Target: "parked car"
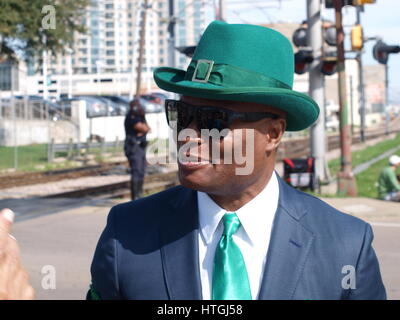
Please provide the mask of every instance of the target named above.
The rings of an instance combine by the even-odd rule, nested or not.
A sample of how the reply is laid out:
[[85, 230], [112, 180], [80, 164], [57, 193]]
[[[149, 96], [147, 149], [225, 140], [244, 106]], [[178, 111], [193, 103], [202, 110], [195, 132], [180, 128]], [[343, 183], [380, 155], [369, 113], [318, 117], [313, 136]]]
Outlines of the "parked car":
[[128, 99], [122, 98], [124, 97], [116, 96], [104, 95], [101, 97], [111, 101], [117, 105], [117, 115], [124, 115], [128, 112], [129, 108], [129, 103]]
[[169, 97], [166, 93], [158, 92], [152, 92], [151, 95], [155, 96], [161, 99], [163, 103], [166, 99], [169, 99]]
[[93, 95], [81, 95], [76, 97], [88, 98], [96, 100], [107, 106], [106, 111], [107, 109], [106, 115], [111, 116], [117, 115], [118, 113], [118, 108], [119, 110], [118, 104], [117, 104], [112, 101], [101, 96]]
[[86, 103], [86, 113], [88, 118], [107, 116], [107, 112], [108, 108], [107, 104], [97, 99], [92, 98], [88, 96], [79, 96], [68, 99], [63, 99], [59, 101], [61, 108], [68, 109], [70, 110], [72, 101], [85, 101]]
[[141, 98], [145, 100], [154, 104], [160, 104], [162, 103], [162, 99], [158, 96], [151, 94], [142, 94], [144, 95], [140, 95], [140, 99]]
[[151, 102], [141, 97], [140, 96], [139, 100], [141, 104], [145, 110], [146, 113], [158, 113], [163, 111], [163, 108], [161, 104], [157, 103]]
[[[60, 105], [52, 100], [45, 99], [41, 96], [35, 95], [28, 95], [27, 98], [29, 107], [32, 111], [33, 118], [39, 119], [45, 117], [44, 112], [48, 112], [50, 119], [56, 121], [65, 117], [60, 111]], [[25, 97], [18, 95], [14, 98], [21, 103], [21, 107]]]

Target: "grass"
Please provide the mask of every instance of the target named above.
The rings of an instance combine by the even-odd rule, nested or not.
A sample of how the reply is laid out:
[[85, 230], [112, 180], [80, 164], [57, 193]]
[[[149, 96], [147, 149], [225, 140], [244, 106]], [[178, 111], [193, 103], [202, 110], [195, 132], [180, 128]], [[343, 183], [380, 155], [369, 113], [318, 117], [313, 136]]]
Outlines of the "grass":
[[[36, 166], [36, 165], [43, 164], [43, 165], [47, 164], [47, 144], [38, 144], [34, 145], [24, 146], [17, 147], [18, 169], [24, 170], [29, 170]], [[8, 147], [0, 146], [0, 170], [14, 168], [14, 157], [15, 151], [14, 147]]]
[[[17, 146], [17, 170], [22, 171], [42, 171], [71, 168], [83, 165], [74, 161], [67, 161], [48, 163], [48, 155], [47, 144], [33, 144], [35, 145], [21, 146]], [[0, 171], [8, 169], [13, 169], [15, 165], [14, 160], [15, 151], [14, 147], [0, 146]], [[124, 142], [122, 141], [117, 148], [113, 147], [105, 147], [103, 152], [114, 155], [123, 155], [123, 146]], [[104, 161], [104, 155], [102, 155], [101, 148], [90, 148], [89, 154], [93, 155], [96, 162], [100, 163]], [[68, 154], [64, 152], [56, 152], [55, 158], [67, 158]], [[156, 142], [156, 139], [150, 140], [149, 144]], [[79, 153], [74, 152], [74, 156]]]
[[[394, 139], [388, 140], [383, 141], [373, 146], [368, 147], [362, 150], [352, 152], [352, 167], [354, 168], [359, 165], [375, 158], [385, 152], [400, 145], [400, 133]], [[336, 176], [340, 168], [340, 158], [336, 158], [328, 162], [328, 165], [332, 176]]]
[[[368, 169], [356, 175], [356, 182], [359, 197], [378, 198], [377, 183], [381, 170], [388, 165], [388, 157], [370, 166]], [[359, 165], [375, 158], [387, 151], [400, 145], [400, 133], [394, 139], [386, 140], [372, 146], [370, 146], [362, 150], [352, 152], [352, 165], [353, 169]], [[327, 162], [332, 176], [335, 177], [340, 169], [340, 157]], [[309, 190], [305, 190], [306, 192], [318, 197], [345, 197], [345, 195], [338, 195], [318, 194]], [[400, 151], [394, 154], [400, 155]]]
[[[47, 144], [34, 144], [36, 145], [20, 146], [17, 147], [17, 170], [22, 171], [43, 171], [76, 167], [82, 165], [74, 161], [64, 160], [66, 161], [49, 163], [48, 160], [48, 155]], [[0, 171], [3, 170], [15, 168], [14, 156], [15, 158], [15, 151], [14, 147], [10, 147], [0, 146]], [[101, 162], [104, 160], [101, 155], [101, 148], [90, 149], [90, 154], [95, 154], [95, 159]], [[113, 154], [116, 151], [121, 154], [123, 150], [123, 146], [121, 146], [116, 150], [113, 148], [105, 148], [104, 152], [109, 152]], [[56, 152], [55, 157], [67, 158], [67, 152]]]
[[[366, 170], [357, 175], [356, 174], [356, 179], [358, 191], [358, 195], [361, 197], [378, 198], [377, 186], [377, 182], [379, 177], [380, 172], [388, 165], [388, 161], [389, 157], [383, 159], [372, 165]], [[400, 152], [396, 152], [395, 154], [400, 156]]]

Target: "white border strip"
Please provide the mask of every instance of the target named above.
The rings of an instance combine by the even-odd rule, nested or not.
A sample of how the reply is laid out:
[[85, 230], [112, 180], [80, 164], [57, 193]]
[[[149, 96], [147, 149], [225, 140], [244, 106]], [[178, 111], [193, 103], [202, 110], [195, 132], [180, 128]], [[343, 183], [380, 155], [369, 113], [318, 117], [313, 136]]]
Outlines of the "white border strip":
[[391, 223], [387, 222], [389, 223], [383, 222], [371, 222], [369, 223], [373, 226], [390, 227], [400, 227], [400, 223]]

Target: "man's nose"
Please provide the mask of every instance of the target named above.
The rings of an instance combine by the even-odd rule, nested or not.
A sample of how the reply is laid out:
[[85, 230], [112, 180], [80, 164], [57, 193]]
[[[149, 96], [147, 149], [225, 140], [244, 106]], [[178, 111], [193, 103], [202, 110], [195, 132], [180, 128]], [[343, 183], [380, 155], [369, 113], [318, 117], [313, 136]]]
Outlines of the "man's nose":
[[196, 131], [197, 137], [200, 137], [200, 131], [197, 126], [196, 120], [194, 117], [185, 129], [189, 129], [194, 130]]

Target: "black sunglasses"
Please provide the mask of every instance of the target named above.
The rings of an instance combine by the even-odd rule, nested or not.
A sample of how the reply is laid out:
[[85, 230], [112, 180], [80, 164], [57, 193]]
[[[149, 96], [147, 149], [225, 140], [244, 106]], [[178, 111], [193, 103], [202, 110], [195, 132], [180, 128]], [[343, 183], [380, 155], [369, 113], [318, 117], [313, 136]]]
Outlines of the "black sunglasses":
[[172, 129], [176, 128], [171, 124], [175, 121], [178, 132], [189, 126], [191, 122], [195, 119], [198, 130], [205, 129], [211, 130], [216, 129], [220, 131], [224, 129], [229, 128], [234, 120], [240, 120], [248, 122], [254, 122], [266, 118], [276, 119], [280, 117], [276, 114], [265, 112], [236, 112], [228, 109], [210, 106], [202, 106], [192, 105], [178, 100], [166, 99], [165, 102], [166, 115], [168, 124]]

